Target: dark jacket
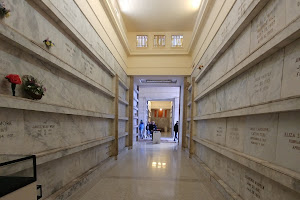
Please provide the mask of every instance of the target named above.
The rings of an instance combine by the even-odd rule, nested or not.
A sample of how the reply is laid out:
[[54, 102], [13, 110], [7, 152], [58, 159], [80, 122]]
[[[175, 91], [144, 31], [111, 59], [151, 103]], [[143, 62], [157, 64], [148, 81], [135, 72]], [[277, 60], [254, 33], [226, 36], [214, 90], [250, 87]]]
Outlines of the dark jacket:
[[174, 126], [174, 132], [178, 132], [178, 125], [177, 122]]

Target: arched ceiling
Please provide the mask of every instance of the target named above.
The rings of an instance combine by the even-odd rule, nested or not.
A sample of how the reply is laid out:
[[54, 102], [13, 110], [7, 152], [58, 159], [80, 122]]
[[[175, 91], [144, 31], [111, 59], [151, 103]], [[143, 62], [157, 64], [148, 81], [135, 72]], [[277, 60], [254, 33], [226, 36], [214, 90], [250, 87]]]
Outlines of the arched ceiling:
[[192, 31], [196, 20], [199, 7], [201, 0], [117, 0], [120, 8], [123, 19], [128, 32], [150, 32], [181, 31]]

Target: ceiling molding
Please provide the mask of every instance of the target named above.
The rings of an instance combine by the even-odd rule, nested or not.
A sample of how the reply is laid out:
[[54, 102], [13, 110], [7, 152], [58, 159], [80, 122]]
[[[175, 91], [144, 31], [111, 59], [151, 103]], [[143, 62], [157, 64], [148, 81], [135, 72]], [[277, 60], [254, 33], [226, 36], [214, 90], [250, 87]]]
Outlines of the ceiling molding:
[[[121, 12], [120, 15], [120, 21], [118, 19], [115, 12], [114, 7], [111, 3], [111, 0], [100, 0], [100, 2], [102, 5], [111, 23], [119, 38], [121, 43], [125, 50], [127, 54], [127, 55], [131, 55], [131, 51], [130, 48], [129, 43], [126, 32], [126, 27], [123, 26], [120, 22], [122, 19]], [[120, 12], [120, 9], [118, 7], [118, 11]]]

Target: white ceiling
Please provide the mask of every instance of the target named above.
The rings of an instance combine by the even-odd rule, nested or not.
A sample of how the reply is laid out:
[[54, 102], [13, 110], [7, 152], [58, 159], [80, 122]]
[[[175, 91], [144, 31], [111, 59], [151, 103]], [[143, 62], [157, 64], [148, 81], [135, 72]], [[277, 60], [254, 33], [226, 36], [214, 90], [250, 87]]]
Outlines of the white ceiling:
[[128, 32], [165, 32], [188, 31], [192, 31], [194, 26], [198, 11], [201, 0], [117, 0], [120, 8], [123, 19]]

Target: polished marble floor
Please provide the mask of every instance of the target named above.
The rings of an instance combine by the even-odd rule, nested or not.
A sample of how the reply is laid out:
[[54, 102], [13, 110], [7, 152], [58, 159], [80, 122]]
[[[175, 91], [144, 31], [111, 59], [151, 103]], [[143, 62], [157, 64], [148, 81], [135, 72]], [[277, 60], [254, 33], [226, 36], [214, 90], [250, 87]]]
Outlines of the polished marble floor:
[[224, 200], [221, 194], [202, 173], [196, 164], [186, 156], [177, 143], [172, 143], [150, 144], [141, 142], [120, 159], [118, 161], [116, 165], [92, 183], [88, 187], [77, 194], [76, 200], [98, 200], [102, 199], [109, 200], [182, 200]]

